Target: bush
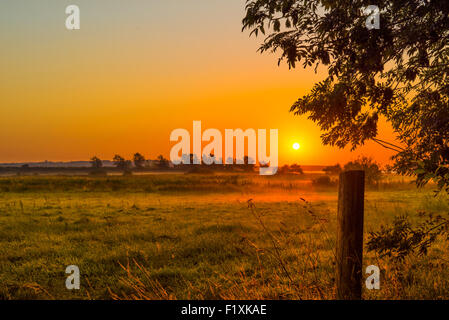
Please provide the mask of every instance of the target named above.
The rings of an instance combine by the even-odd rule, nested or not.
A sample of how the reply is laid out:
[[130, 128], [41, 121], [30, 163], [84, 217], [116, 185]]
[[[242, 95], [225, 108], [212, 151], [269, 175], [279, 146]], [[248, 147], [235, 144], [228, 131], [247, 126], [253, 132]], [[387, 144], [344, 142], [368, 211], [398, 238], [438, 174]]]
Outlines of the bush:
[[328, 187], [335, 186], [336, 184], [336, 182], [332, 180], [329, 176], [325, 175], [327, 176], [321, 176], [311, 181], [314, 186]]
[[348, 163], [344, 166], [344, 170], [365, 170], [365, 180], [367, 185], [377, 185], [380, 180], [382, 176], [382, 173], [380, 169], [380, 165], [371, 158], [365, 157], [361, 157], [356, 160]]
[[298, 174], [302, 175], [304, 174], [303, 170], [300, 165], [296, 164], [292, 164], [294, 165], [285, 165], [279, 168], [278, 169], [278, 174]]
[[342, 169], [340, 165], [341, 164], [337, 164], [333, 166], [328, 166], [323, 169], [322, 171], [329, 175], [339, 175], [341, 173]]

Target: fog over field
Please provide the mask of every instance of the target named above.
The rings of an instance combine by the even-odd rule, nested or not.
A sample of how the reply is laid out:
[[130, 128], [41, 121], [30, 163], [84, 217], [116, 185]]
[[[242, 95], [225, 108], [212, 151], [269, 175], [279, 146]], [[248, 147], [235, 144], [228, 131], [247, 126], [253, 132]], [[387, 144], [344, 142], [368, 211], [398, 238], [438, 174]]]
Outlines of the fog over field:
[[[0, 178], [0, 297], [6, 299], [294, 299], [335, 299], [334, 261], [337, 196], [337, 185], [319, 186], [311, 181], [318, 176], [312, 174], [263, 177], [252, 174], [222, 174], [206, 175], [167, 174], [129, 177], [36, 176]], [[432, 299], [449, 298], [444, 288], [448, 285], [449, 274], [444, 264], [447, 259], [447, 241], [441, 238], [425, 258], [412, 255], [399, 264], [370, 251], [364, 258], [364, 264], [378, 264], [385, 273], [382, 291], [364, 291], [365, 299]], [[409, 215], [412, 223], [419, 223], [419, 211], [440, 212], [449, 210], [448, 199], [442, 195], [435, 197], [431, 186], [419, 190], [402, 176], [384, 176], [378, 185], [368, 188], [366, 195], [365, 236], [367, 241], [371, 231], [378, 231], [382, 225], [392, 222], [396, 215]], [[66, 265], [79, 265], [83, 283], [80, 290], [68, 291], [64, 284]]]

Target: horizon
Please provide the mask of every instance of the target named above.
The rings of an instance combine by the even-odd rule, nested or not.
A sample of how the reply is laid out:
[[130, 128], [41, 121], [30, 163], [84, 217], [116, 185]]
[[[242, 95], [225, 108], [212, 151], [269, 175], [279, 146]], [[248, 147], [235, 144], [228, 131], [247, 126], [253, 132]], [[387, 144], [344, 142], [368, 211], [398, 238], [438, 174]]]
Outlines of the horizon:
[[[91, 163], [91, 160], [77, 160], [61, 161], [57, 161], [41, 160], [43, 161], [23, 162], [0, 162], [0, 166], [10, 165], [37, 164], [42, 164], [46, 163], [55, 164], [60, 164], [81, 163], [87, 163], [85, 164]], [[297, 164], [301, 166], [302, 167], [324, 167], [338, 165], [336, 164], [344, 165], [344, 163], [322, 164], [309, 164], [293, 163], [291, 164], [287, 164], [288, 165]], [[113, 162], [113, 160], [111, 159], [99, 159], [104, 162], [105, 161]], [[157, 159], [156, 158], [152, 159], [147, 159], [147, 158], [144, 160], [149, 161], [157, 161]], [[281, 167], [286, 164], [279, 164], [279, 167]], [[132, 161], [131, 157], [130, 159], [127, 159]], [[225, 163], [221, 165], [225, 166]], [[203, 165], [207, 165], [205, 164], [200, 164]], [[126, 157], [125, 160], [127, 160]], [[258, 165], [257, 163], [256, 166]]]
[[[90, 163], [93, 161], [89, 160], [67, 160], [63, 161], [53, 160], [28, 161], [18, 162], [0, 162], [0, 166], [11, 165], [34, 164], [54, 163], [55, 164], [66, 164], [83, 162], [84, 163]], [[280, 163], [279, 166], [298, 164], [302, 167], [322, 167], [333, 166], [338, 164], [343, 165], [347, 163], [337, 163], [317, 164], [307, 164], [296, 162], [298, 163]], [[156, 157], [151, 159], [145, 157], [145, 161], [157, 161]], [[100, 158], [101, 161], [106, 161], [113, 162], [113, 159], [104, 159]], [[132, 156], [130, 157], [125, 157], [125, 160], [132, 160]], [[358, 158], [355, 158], [348, 161], [348, 162], [356, 160]], [[385, 165], [379, 162], [378, 163], [385, 167]], [[227, 164], [220, 164], [224, 166]], [[203, 163], [201, 165], [207, 165]], [[377, 162], [374, 158], [372, 159]]]

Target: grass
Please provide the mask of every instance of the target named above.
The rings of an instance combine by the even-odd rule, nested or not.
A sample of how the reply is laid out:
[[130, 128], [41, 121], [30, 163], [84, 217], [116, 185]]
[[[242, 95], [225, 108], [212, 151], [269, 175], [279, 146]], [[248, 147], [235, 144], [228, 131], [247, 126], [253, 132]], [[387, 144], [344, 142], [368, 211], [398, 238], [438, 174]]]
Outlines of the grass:
[[[64, 176], [0, 177], [0, 298], [6, 299], [335, 299], [334, 262], [337, 188], [313, 188], [310, 183], [313, 175], [264, 177], [241, 174], [199, 175], [192, 174], [119, 177], [88, 177]], [[365, 255], [364, 265], [376, 264], [382, 269], [381, 291], [364, 291], [365, 299], [447, 299], [449, 279], [447, 240], [441, 239], [426, 257], [409, 257], [400, 264], [380, 259], [371, 253]], [[388, 178], [385, 183], [366, 193], [365, 234], [392, 220], [395, 215], [408, 214], [417, 222], [419, 210], [447, 214], [449, 210], [448, 198], [444, 196], [434, 197], [431, 187], [418, 190], [406, 180]], [[65, 288], [65, 268], [70, 265], [78, 265], [81, 273], [81, 290], [71, 292]]]

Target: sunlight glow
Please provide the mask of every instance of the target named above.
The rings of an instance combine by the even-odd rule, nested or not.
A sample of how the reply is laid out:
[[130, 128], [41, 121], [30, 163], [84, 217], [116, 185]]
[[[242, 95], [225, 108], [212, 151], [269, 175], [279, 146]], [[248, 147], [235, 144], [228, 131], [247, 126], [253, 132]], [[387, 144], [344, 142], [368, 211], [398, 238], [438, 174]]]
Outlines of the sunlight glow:
[[294, 143], [293, 146], [294, 151], [295, 150], [299, 150], [300, 148], [300, 144], [298, 143]]

